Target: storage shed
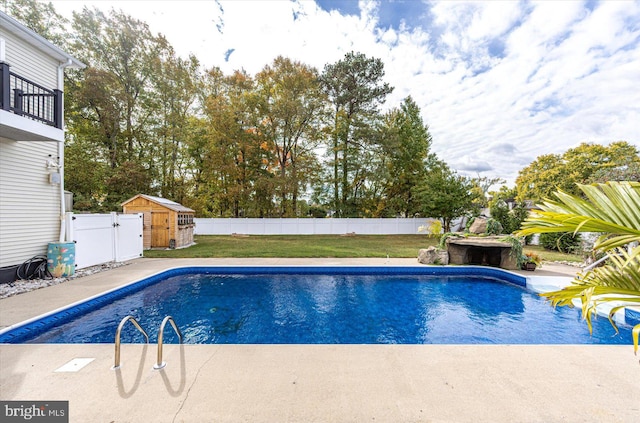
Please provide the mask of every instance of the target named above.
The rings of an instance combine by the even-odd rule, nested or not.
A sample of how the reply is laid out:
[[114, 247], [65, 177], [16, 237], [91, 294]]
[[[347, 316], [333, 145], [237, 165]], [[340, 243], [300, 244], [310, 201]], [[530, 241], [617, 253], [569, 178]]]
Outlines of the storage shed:
[[194, 243], [194, 215], [195, 211], [176, 202], [163, 198], [139, 194], [121, 204], [124, 213], [143, 213], [143, 249], [158, 248], [180, 248], [189, 246]]

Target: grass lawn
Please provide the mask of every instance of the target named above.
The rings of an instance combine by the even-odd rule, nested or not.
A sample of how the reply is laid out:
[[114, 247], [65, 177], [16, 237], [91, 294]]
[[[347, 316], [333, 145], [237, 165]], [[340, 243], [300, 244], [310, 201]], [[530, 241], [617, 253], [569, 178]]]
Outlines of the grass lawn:
[[562, 253], [557, 251], [549, 250], [544, 249], [542, 246], [527, 245], [523, 247], [523, 252], [534, 252], [540, 256], [543, 261], [560, 261], [579, 262], [583, 262], [582, 256], [573, 254]]
[[[213, 257], [232, 257], [236, 258], [249, 257], [298, 258], [312, 257], [323, 258], [384, 257], [399, 258], [416, 258], [419, 249], [437, 245], [439, 239], [421, 235], [360, 235], [350, 236], [328, 235], [295, 235], [209, 236], [195, 236], [196, 245], [184, 249], [168, 250], [148, 250], [144, 252], [144, 257], [157, 258], [190, 258]], [[582, 261], [581, 256], [546, 250], [539, 246], [524, 246], [524, 252], [533, 251], [546, 261]]]
[[195, 237], [196, 245], [184, 249], [168, 250], [148, 250], [144, 252], [144, 257], [160, 258], [236, 257], [234, 258], [251, 257], [297, 258], [313, 257], [328, 258], [387, 257], [396, 258], [417, 257], [418, 250], [433, 245], [437, 245], [438, 239], [429, 237], [425, 235], [360, 235], [350, 236], [328, 235], [270, 235], [266, 236], [254, 235], [246, 237], [201, 235]]

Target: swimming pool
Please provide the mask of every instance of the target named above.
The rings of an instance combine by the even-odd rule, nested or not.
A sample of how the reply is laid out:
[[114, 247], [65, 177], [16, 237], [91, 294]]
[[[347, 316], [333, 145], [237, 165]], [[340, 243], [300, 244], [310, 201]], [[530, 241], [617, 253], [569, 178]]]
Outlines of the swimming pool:
[[[592, 337], [577, 310], [564, 308], [554, 310], [541, 298], [525, 289], [526, 280], [521, 276], [491, 268], [466, 267], [204, 267], [172, 269], [52, 314], [0, 332], [0, 343], [113, 343], [115, 329], [124, 315], [133, 315], [154, 339], [161, 320], [171, 314], [182, 330], [185, 343], [296, 344], [386, 344], [631, 344], [630, 328], [622, 327], [618, 336], [605, 318], [596, 319]], [[142, 338], [130, 324], [122, 332], [122, 342], [143, 342]], [[165, 332], [165, 342], [177, 342], [172, 333]]]

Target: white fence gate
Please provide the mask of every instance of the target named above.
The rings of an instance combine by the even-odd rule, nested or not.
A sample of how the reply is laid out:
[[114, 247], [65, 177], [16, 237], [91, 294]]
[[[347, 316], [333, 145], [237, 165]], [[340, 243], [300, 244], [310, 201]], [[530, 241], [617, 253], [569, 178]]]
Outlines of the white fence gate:
[[78, 269], [113, 261], [119, 262], [141, 257], [143, 253], [143, 217], [142, 213], [134, 214], [120, 214], [113, 212], [109, 214], [81, 214], [67, 213], [66, 222], [67, 238], [76, 244], [75, 249], [76, 269]]

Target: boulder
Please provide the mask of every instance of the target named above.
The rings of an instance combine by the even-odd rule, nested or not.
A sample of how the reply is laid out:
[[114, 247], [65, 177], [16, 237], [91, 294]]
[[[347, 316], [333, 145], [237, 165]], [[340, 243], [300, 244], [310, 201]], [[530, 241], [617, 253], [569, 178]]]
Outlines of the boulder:
[[449, 257], [447, 251], [441, 250], [433, 246], [426, 249], [420, 249], [418, 255], [418, 262], [422, 264], [428, 264], [447, 265], [449, 261]]
[[482, 234], [486, 233], [487, 229], [487, 221], [488, 219], [479, 216], [475, 218], [469, 229], [469, 232], [475, 234]]

